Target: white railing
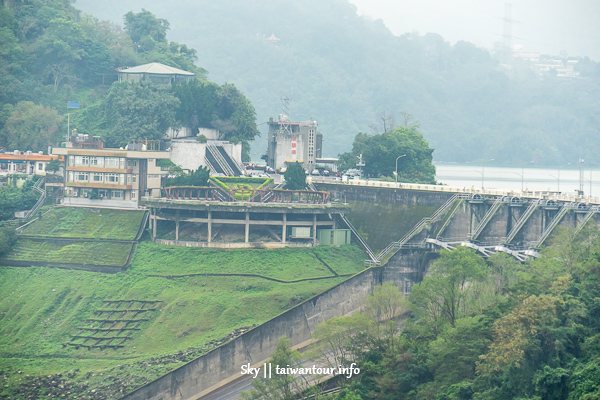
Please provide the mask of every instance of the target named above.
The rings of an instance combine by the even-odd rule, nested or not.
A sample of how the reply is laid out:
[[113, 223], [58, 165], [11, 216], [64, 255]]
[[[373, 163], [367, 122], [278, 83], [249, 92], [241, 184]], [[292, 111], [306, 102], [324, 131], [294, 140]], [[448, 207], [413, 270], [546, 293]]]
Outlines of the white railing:
[[540, 204], [540, 200], [536, 200], [531, 202], [528, 207], [524, 213], [511, 230], [508, 234], [506, 239], [504, 241], [505, 245], [509, 243], [514, 239], [517, 234]]
[[402, 238], [398, 241], [390, 243], [388, 246], [377, 255], [378, 260], [381, 261], [391, 252], [405, 246], [410, 239], [417, 234], [428, 225], [439, 220], [443, 214], [447, 212], [449, 208], [453, 206], [456, 200], [469, 198], [469, 195], [463, 194], [455, 194], [444, 203], [432, 216], [424, 218], [415, 226]]
[[503, 190], [485, 189], [485, 190], [473, 188], [438, 185], [394, 182], [376, 181], [360, 179], [352, 179], [345, 182], [338, 180], [309, 176], [306, 180], [315, 183], [320, 183], [353, 186], [377, 187], [386, 188], [428, 191], [458, 193], [475, 194], [495, 196], [507, 196], [524, 198], [529, 199], [544, 199], [565, 202], [571, 202], [595, 204], [600, 205], [600, 196], [578, 196], [570, 194], [557, 193], [544, 191], [521, 191], [517, 190], [509, 191]]
[[473, 231], [470, 235], [470, 240], [475, 240], [481, 233], [485, 227], [490, 221], [499, 209], [503, 202], [503, 197], [498, 197], [488, 211], [484, 216], [478, 225]]
[[569, 210], [571, 208], [564, 205], [551, 221], [544, 231], [542, 233], [540, 237], [533, 247], [535, 248], [539, 248], [562, 219], [566, 214]]
[[212, 144], [208, 144], [207, 148], [218, 164], [221, 169], [226, 175], [231, 176], [235, 176], [234, 172], [218, 150], [216, 146]]

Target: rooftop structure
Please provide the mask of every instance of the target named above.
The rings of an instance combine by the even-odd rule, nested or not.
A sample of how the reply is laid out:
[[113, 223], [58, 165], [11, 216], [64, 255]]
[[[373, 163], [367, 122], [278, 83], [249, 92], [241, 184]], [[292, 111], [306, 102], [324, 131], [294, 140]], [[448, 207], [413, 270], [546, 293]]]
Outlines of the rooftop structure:
[[37, 175], [46, 176], [46, 167], [50, 160], [58, 158], [58, 155], [45, 155], [41, 152], [36, 153], [31, 151], [23, 152], [16, 150], [13, 152], [0, 154], [0, 176], [5, 176], [10, 174], [29, 175]]
[[138, 82], [142, 80], [148, 80], [154, 83], [161, 84], [179, 83], [192, 80], [196, 74], [159, 63], [150, 63], [121, 70], [118, 72], [119, 78], [119, 82], [127, 81]]
[[305, 122], [290, 122], [286, 114], [279, 114], [279, 121], [274, 121], [273, 118], [269, 118], [268, 147], [268, 166], [272, 168], [279, 169], [286, 167], [289, 163], [299, 162], [305, 170], [312, 172], [316, 166], [317, 148], [317, 122], [312, 120]]
[[[132, 143], [125, 149], [117, 149], [105, 148], [98, 143], [103, 143], [100, 138], [81, 135], [77, 135], [64, 147], [52, 148], [53, 154], [64, 156], [65, 182], [63, 204], [136, 208], [141, 196], [160, 197], [161, 177], [167, 173], [155, 162], [160, 159], [169, 159], [170, 155], [169, 151], [160, 151], [156, 141], [139, 141]], [[91, 145], [96, 143], [97, 147]]]

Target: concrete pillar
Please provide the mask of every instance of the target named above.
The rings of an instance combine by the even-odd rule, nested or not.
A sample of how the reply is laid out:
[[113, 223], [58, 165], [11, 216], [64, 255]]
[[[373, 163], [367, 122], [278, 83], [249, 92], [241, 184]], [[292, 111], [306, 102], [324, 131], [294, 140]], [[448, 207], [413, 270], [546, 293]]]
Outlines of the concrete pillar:
[[283, 214], [283, 218], [282, 235], [282, 243], [286, 243], [287, 224], [287, 214], [285, 211]]
[[211, 243], [212, 239], [212, 214], [210, 210], [208, 212], [208, 224], [207, 229], [208, 235], [207, 242], [210, 243]]
[[317, 241], [317, 214], [313, 214], [313, 245], [316, 245]]
[[156, 211], [157, 210], [154, 210], [153, 223], [153, 231], [152, 229], [153, 240], [156, 239], [157, 226]]
[[176, 222], [175, 240], [177, 243], [179, 240], [179, 229], [180, 211], [178, 210], [176, 210], [175, 222]]
[[245, 243], [248, 243], [249, 241], [249, 213], [247, 210], [246, 214], [245, 223]]

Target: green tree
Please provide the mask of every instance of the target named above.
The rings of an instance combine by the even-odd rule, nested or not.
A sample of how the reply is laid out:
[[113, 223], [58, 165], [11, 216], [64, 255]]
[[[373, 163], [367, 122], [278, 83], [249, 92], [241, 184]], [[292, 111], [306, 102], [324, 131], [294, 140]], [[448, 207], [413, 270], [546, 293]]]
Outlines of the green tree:
[[[127, 82], [116, 82], [112, 84], [108, 95], [101, 106], [94, 107], [84, 115], [84, 125], [89, 132], [94, 132], [94, 122], [99, 123], [97, 127], [104, 131], [103, 135], [108, 145], [118, 147], [124, 146], [132, 139], [162, 139], [169, 127], [176, 127], [175, 113], [180, 102], [172, 93], [169, 87], [154, 84], [150, 82], [143, 81], [139, 83]], [[93, 121], [95, 112], [102, 112], [101, 121]]]
[[415, 313], [426, 320], [437, 321], [448, 321], [453, 327], [460, 316], [467, 316], [469, 293], [474, 283], [484, 280], [486, 276], [487, 268], [484, 260], [472, 250], [466, 247], [460, 247], [452, 251], [442, 251], [440, 259], [431, 266], [429, 275], [425, 277], [421, 283], [413, 286], [410, 297]]
[[154, 14], [142, 8], [142, 11], [136, 14], [131, 11], [124, 15], [125, 29], [135, 44], [140, 45], [140, 50], [145, 51], [152, 50], [156, 43], [167, 43], [166, 34], [170, 27], [169, 22], [165, 19], [159, 19]]
[[173, 178], [167, 178], [164, 184], [165, 187], [180, 186], [192, 186], [203, 187], [207, 186], [208, 181], [210, 172], [208, 168], [204, 167], [201, 167], [194, 171], [188, 174], [181, 174]]
[[14, 228], [7, 224], [5, 225], [0, 224], [0, 256], [3, 254], [8, 252], [17, 241], [17, 234]]
[[405, 182], [435, 183], [435, 168], [432, 163], [432, 157], [433, 151], [417, 129], [418, 125], [408, 124], [380, 134], [370, 135], [362, 133], [357, 134], [355, 138], [352, 151], [339, 155], [341, 169], [355, 168], [358, 156], [362, 154], [365, 165], [363, 169], [367, 177], [392, 176], [396, 168], [396, 160], [398, 156], [407, 155], [398, 159], [398, 180]]
[[276, 366], [286, 368], [287, 366], [292, 367], [298, 366], [301, 359], [300, 353], [296, 350], [291, 350], [290, 339], [282, 337], [278, 342], [270, 361], [272, 368], [272, 376], [267, 378], [262, 377], [252, 380], [252, 389], [248, 392], [242, 392], [242, 399], [247, 400], [260, 400], [264, 399], [273, 400], [290, 400], [299, 398], [300, 394], [300, 390], [303, 386], [300, 378], [295, 377], [292, 375], [277, 373]]
[[60, 140], [60, 134], [58, 128], [62, 118], [56, 110], [28, 101], [22, 101], [13, 106], [7, 106], [6, 109], [8, 116], [0, 133], [0, 145], [5, 148], [13, 149], [39, 151], [45, 151], [49, 145], [53, 145]]
[[49, 172], [55, 173], [59, 171], [61, 166], [61, 163], [59, 159], [57, 158], [52, 158], [48, 163], [46, 167], [46, 171]]
[[291, 190], [304, 190], [306, 187], [306, 176], [303, 166], [298, 162], [294, 162], [296, 163], [289, 164], [284, 174], [284, 178], [286, 183], [285, 188]]

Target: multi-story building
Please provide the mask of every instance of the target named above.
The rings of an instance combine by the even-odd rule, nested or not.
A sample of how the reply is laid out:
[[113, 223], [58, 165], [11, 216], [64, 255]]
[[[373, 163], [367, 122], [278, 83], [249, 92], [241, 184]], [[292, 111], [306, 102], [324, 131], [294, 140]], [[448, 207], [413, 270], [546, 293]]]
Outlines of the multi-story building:
[[103, 142], [100, 137], [90, 137], [86, 135], [76, 135], [64, 147], [52, 148], [53, 154], [64, 156], [65, 168], [65, 198], [63, 203], [68, 204], [119, 206], [137, 206], [140, 197], [145, 196], [160, 197], [161, 177], [167, 174], [156, 162], [161, 159], [169, 159], [170, 153], [166, 151], [160, 151], [156, 141], [149, 141], [139, 142], [128, 145], [126, 149], [104, 148]]
[[12, 175], [13, 174], [30, 176], [35, 175], [46, 176], [46, 165], [53, 159], [59, 158], [55, 155], [45, 155], [41, 152], [37, 153], [29, 151], [23, 152], [16, 150], [12, 152], [0, 154], [0, 176]]
[[316, 164], [317, 150], [321, 148], [317, 144], [317, 122], [312, 120], [305, 122], [290, 122], [285, 114], [279, 114], [279, 121], [274, 121], [273, 118], [269, 118], [268, 149], [268, 164], [271, 168], [280, 169], [285, 167], [291, 163], [298, 162], [303, 165], [304, 169], [310, 172], [314, 170]]

